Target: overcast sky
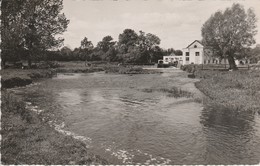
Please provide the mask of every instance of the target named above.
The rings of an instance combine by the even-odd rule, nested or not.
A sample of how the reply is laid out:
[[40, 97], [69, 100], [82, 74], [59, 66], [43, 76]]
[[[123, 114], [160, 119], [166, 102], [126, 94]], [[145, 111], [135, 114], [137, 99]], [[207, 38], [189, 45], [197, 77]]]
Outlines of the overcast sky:
[[244, 5], [245, 9], [251, 7], [254, 9], [258, 19], [258, 26], [259, 32], [255, 38], [256, 38], [257, 43], [260, 43], [260, 0], [202, 0], [146, 0], [123, 0], [119, 1], [105, 0], [98, 0], [94, 1], [86, 0], [64, 0], [64, 12], [67, 18], [71, 20], [67, 30], [64, 34], [65, 41], [64, 45], [73, 48], [80, 46], [80, 42], [85, 36], [96, 46], [97, 42], [102, 40], [103, 37], [110, 34], [117, 42], [119, 34], [123, 32], [124, 29], [129, 28], [134, 30], [138, 33], [141, 30], [147, 33], [151, 33], [157, 35], [161, 40], [160, 46], [163, 48], [168, 48], [181, 49], [185, 47], [195, 40], [201, 40], [201, 28], [203, 24], [212, 14], [218, 10], [224, 10], [236, 2]]

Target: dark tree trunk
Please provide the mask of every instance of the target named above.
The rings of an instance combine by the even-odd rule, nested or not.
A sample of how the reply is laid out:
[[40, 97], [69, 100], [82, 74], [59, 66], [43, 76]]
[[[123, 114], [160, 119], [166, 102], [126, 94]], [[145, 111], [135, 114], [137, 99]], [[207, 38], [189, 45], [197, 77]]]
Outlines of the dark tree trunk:
[[238, 69], [235, 62], [234, 57], [230, 55], [227, 56], [227, 57], [229, 64], [229, 69], [235, 70], [239, 70]]

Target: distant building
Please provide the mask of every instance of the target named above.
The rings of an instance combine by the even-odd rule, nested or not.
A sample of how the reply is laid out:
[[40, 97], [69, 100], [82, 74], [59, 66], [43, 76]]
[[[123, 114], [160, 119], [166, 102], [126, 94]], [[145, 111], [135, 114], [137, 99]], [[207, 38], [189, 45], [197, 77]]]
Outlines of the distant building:
[[196, 40], [190, 44], [185, 48], [183, 48], [183, 64], [204, 64], [211, 63], [213, 62], [213, 58], [212, 55], [213, 55], [212, 51], [209, 49], [205, 49], [203, 45], [200, 41]]
[[[205, 47], [200, 41], [196, 40], [190, 44], [185, 48], [183, 48], [183, 53], [182, 57], [183, 61], [183, 64], [228, 64], [228, 61], [225, 59], [220, 59], [216, 57], [214, 57], [214, 53], [212, 49], [209, 47]], [[244, 58], [244, 59], [237, 60], [239, 59], [235, 59], [235, 63], [238, 65], [248, 64], [249, 62], [249, 60]]]
[[176, 55], [173, 53], [171, 53], [171, 54], [167, 56], [163, 56], [163, 60], [158, 60], [159, 65], [160, 63], [167, 64], [172, 63], [183, 64], [183, 59], [182, 55]]

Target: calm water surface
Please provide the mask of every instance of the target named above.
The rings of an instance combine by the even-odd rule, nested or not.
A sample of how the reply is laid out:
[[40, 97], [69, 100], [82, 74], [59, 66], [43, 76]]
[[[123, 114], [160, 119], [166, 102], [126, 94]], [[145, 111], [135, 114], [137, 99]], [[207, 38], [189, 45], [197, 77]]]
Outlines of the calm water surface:
[[[186, 74], [178, 70], [165, 70], [163, 74], [137, 75], [121, 75], [100, 73], [80, 74], [58, 74], [55, 78], [42, 81], [38, 84], [24, 88], [16, 89], [15, 93], [23, 96], [29, 107], [39, 110], [39, 114], [44, 120], [52, 125], [59, 131], [65, 134], [72, 135], [76, 138], [84, 142], [89, 149], [93, 152], [108, 160], [112, 164], [257, 164], [260, 160], [260, 117], [251, 113], [231, 113], [230, 111], [217, 108], [204, 107], [202, 103], [195, 102], [194, 99], [202, 96], [200, 92], [195, 88], [193, 83], [197, 80], [187, 78]], [[170, 88], [174, 86], [194, 93], [194, 98], [177, 98], [170, 97], [165, 93], [158, 91], [146, 91], [150, 89]]]

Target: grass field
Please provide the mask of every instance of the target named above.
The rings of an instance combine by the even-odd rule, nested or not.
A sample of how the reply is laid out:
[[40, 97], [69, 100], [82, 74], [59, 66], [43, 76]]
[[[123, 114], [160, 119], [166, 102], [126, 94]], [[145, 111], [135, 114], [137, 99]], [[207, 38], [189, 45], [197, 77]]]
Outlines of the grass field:
[[197, 78], [202, 79], [196, 83], [196, 87], [204, 93], [209, 99], [206, 104], [217, 107], [219, 106], [223, 107], [229, 111], [250, 111], [255, 112], [260, 110], [260, 70], [249, 70], [227, 71], [223, 71], [201, 70], [196, 70], [195, 74]]

